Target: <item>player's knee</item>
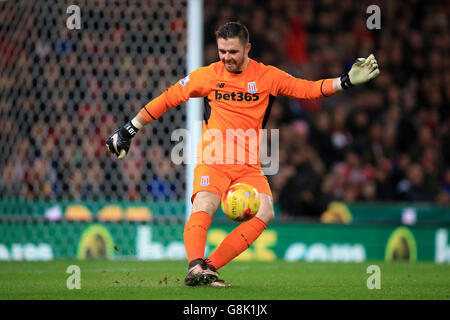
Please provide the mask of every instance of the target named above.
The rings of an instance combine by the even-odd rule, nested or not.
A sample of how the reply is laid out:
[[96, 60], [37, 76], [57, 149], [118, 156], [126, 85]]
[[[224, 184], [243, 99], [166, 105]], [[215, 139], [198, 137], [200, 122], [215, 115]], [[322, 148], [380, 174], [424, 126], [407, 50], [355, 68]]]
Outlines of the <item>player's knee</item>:
[[264, 207], [266, 208], [261, 208], [256, 216], [267, 224], [267, 225], [272, 222], [275, 216], [273, 208], [269, 207]]
[[267, 224], [271, 223], [275, 217], [275, 213], [273, 210], [273, 208], [267, 208], [264, 210], [260, 210], [262, 211], [260, 216], [257, 218], [259, 218]]
[[192, 208], [192, 212], [202, 211], [207, 212], [213, 219], [213, 217], [217, 211], [220, 205], [220, 197], [217, 195], [211, 192], [205, 191], [201, 191], [196, 194], [194, 199]]
[[262, 193], [261, 192], [260, 197], [261, 203], [260, 208], [256, 216], [267, 224], [267, 225], [272, 222], [275, 216], [272, 199], [269, 195]]

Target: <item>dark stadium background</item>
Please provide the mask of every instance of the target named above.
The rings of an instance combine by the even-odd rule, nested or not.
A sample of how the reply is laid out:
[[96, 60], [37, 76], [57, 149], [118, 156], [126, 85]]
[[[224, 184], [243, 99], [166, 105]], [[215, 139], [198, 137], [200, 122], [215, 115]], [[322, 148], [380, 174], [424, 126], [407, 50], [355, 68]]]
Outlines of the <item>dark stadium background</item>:
[[[119, 161], [107, 152], [104, 141], [112, 132], [168, 87], [186, 75], [186, 1], [0, 1], [0, 225], [6, 260], [11, 257], [13, 244], [51, 242], [64, 244], [59, 251], [60, 257], [75, 257], [82, 232], [95, 222], [104, 222], [118, 243], [122, 236], [130, 241], [118, 246], [134, 256], [136, 227], [153, 220], [154, 236], [162, 242], [182, 239], [185, 193], [185, 165], [173, 165], [169, 155], [175, 143], [169, 140], [173, 130], [186, 126], [185, 104], [173, 109], [137, 134], [126, 161]], [[348, 207], [354, 222], [365, 223], [374, 232], [381, 232], [381, 225], [393, 227], [424, 221], [447, 232], [450, 207], [450, 126], [449, 107], [450, 84], [449, 35], [449, 4], [445, 1], [270, 1], [240, 0], [220, 1], [204, 0], [204, 65], [217, 60], [214, 30], [228, 20], [238, 20], [248, 26], [252, 48], [249, 57], [278, 67], [295, 76], [311, 80], [339, 76], [347, 72], [356, 58], [375, 54], [381, 73], [374, 81], [325, 99], [308, 101], [278, 97], [273, 105], [267, 129], [280, 129], [280, 162], [278, 175], [268, 176], [275, 202], [276, 223], [285, 221], [350, 223]], [[66, 7], [73, 4], [81, 7], [81, 30], [68, 30]], [[381, 29], [369, 30], [366, 25], [368, 6], [374, 4], [381, 8]], [[331, 211], [329, 205], [336, 202], [346, 205], [347, 209]], [[300, 225], [312, 242], [315, 229]], [[380, 242], [378, 257], [383, 258], [385, 244]], [[427, 260], [434, 260], [432, 249], [425, 254]], [[427, 243], [434, 246], [434, 230]], [[387, 239], [391, 229], [382, 234]], [[158, 229], [158, 223], [168, 224]]]

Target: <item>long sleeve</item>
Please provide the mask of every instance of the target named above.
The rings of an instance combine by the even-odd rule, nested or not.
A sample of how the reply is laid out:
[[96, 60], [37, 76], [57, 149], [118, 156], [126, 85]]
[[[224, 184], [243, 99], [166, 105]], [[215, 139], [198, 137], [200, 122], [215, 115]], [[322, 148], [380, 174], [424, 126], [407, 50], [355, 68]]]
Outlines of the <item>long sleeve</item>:
[[334, 79], [323, 79], [316, 81], [312, 81], [296, 78], [277, 68], [273, 67], [269, 70], [268, 75], [272, 79], [272, 90], [271, 94], [275, 95], [280, 95], [302, 99], [317, 99], [330, 96], [336, 93], [333, 87], [333, 83]]
[[187, 102], [190, 97], [204, 97], [208, 95], [209, 91], [208, 82], [206, 77], [208, 76], [207, 67], [203, 67], [194, 71], [184, 78], [180, 80], [166, 90], [160, 95], [148, 103], [141, 109], [140, 114], [149, 122], [155, 120], [168, 110], [179, 105], [183, 102]]

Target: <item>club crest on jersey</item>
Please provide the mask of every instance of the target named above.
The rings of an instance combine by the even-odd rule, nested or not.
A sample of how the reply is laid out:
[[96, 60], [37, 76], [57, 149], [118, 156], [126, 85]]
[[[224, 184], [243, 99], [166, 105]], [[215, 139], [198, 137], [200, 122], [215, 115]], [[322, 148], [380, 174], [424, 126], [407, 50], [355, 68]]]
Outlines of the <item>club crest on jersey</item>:
[[201, 176], [201, 178], [200, 185], [203, 186], [208, 186], [209, 184], [209, 176]]
[[186, 83], [190, 81], [189, 75], [184, 78], [180, 80], [180, 84], [184, 87], [186, 84]]
[[248, 82], [248, 91], [249, 93], [253, 93], [257, 92], [256, 82]]

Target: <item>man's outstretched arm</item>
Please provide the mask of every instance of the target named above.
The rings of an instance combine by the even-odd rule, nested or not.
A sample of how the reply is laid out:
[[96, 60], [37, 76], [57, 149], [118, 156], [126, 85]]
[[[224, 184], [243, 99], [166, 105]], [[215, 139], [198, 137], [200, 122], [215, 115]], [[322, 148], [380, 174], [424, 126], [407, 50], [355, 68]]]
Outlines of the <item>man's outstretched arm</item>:
[[344, 90], [356, 85], [360, 85], [369, 81], [376, 77], [380, 73], [377, 62], [374, 56], [371, 53], [370, 57], [357, 59], [348, 73], [338, 78], [323, 79], [316, 81], [310, 81], [298, 78], [295, 78], [275, 68], [273, 68], [279, 71], [272, 77], [275, 79], [275, 94], [283, 95], [303, 99], [316, 99], [330, 96], [342, 90]]
[[208, 95], [208, 88], [205, 84], [208, 75], [205, 66], [194, 71], [188, 76], [182, 79], [165, 91], [160, 95], [145, 105], [135, 117], [113, 133], [106, 141], [106, 145], [107, 149], [121, 160], [125, 158], [129, 150], [131, 144], [131, 140], [142, 127], [158, 118], [169, 109], [177, 106], [186, 101], [191, 97], [202, 97]]

